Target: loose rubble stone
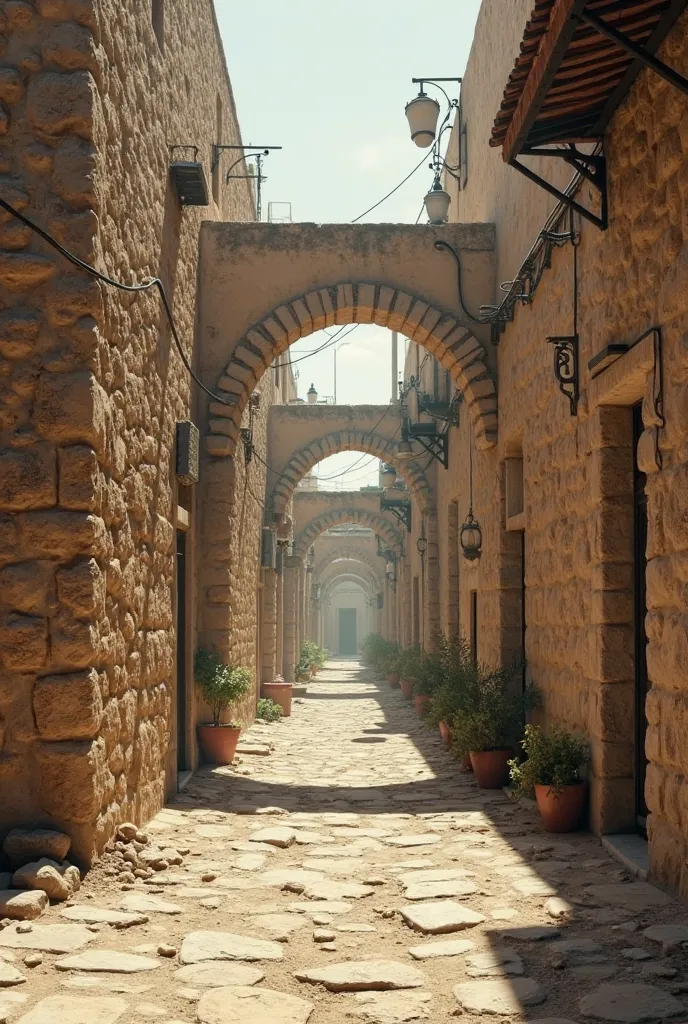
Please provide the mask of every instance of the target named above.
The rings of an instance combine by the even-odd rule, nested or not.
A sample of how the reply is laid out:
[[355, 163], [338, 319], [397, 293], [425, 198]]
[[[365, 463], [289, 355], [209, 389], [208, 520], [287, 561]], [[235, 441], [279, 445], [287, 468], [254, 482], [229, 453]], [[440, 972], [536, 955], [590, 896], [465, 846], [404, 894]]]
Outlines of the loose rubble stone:
[[0, 890], [0, 918], [9, 918], [15, 920], [33, 920], [40, 916], [47, 908], [49, 904], [49, 899], [46, 893], [41, 890], [30, 891], [11, 889], [6, 890]]
[[265, 865], [267, 858], [264, 854], [258, 854], [254, 855], [246, 854], [238, 858], [235, 866], [241, 870], [254, 871], [262, 869]]
[[355, 997], [357, 1005], [353, 1012], [361, 1019], [372, 1024], [404, 1024], [404, 1022], [430, 1018], [430, 1006], [432, 998], [430, 993], [413, 990], [401, 990], [403, 991], [380, 993], [358, 993]]
[[249, 842], [258, 842], [263, 843], [280, 848], [287, 848], [293, 844], [296, 840], [296, 833], [294, 829], [287, 826], [277, 826], [260, 830], [249, 837]]
[[524, 968], [522, 959], [515, 951], [505, 947], [470, 955], [466, 958], [467, 972], [468, 976], [476, 978], [483, 977], [518, 976], [523, 974]]
[[62, 901], [69, 899], [81, 887], [81, 878], [78, 868], [66, 862], [58, 863], [43, 857], [38, 861], [28, 863], [15, 871], [13, 878], [13, 885], [18, 889], [43, 890], [51, 900]]
[[560, 897], [550, 897], [545, 904], [545, 910], [548, 915], [554, 919], [571, 918], [574, 914], [574, 906]]
[[7, 835], [3, 844], [3, 849], [12, 867], [16, 868], [42, 858], [48, 858], [59, 863], [65, 859], [71, 846], [71, 840], [68, 835], [54, 830], [46, 829], [13, 829]]
[[506, 1015], [521, 1014], [523, 1006], [532, 1006], [544, 1002], [546, 997], [544, 991], [535, 980], [527, 978], [504, 979], [492, 978], [487, 981], [475, 981], [456, 985], [453, 991], [462, 1009], [470, 1013], [497, 1015]]
[[33, 968], [39, 966], [43, 963], [43, 955], [40, 953], [29, 953], [23, 958], [23, 962], [26, 967]]
[[277, 1024], [306, 1024], [314, 1009], [313, 1004], [289, 994], [268, 989], [259, 989], [248, 987], [228, 987], [210, 990], [203, 995], [197, 1007], [197, 1020], [203, 1024]]
[[501, 931], [502, 936], [515, 940], [526, 941], [540, 941], [558, 938], [560, 934], [560, 930], [552, 926], [524, 926], [505, 929]]
[[300, 981], [322, 985], [330, 991], [355, 991], [401, 989], [422, 987], [425, 983], [425, 976], [417, 969], [398, 962], [382, 960], [378, 961], [351, 961], [320, 968], [304, 969], [294, 972], [294, 976]]
[[130, 913], [106, 908], [78, 905], [62, 908], [60, 916], [70, 920], [91, 924], [111, 924], [118, 928], [126, 928], [147, 923], [149, 919], [148, 915], [140, 913]]
[[424, 944], [409, 948], [409, 954], [415, 959], [422, 960], [457, 956], [465, 954], [474, 948], [475, 944], [469, 940], [464, 940], [456, 939]]
[[55, 954], [71, 953], [94, 940], [96, 936], [81, 924], [50, 924], [48, 925], [33, 925], [28, 932], [22, 929], [22, 925], [14, 925], [0, 931], [0, 948], [32, 949]]
[[578, 966], [573, 966], [570, 970], [570, 975], [578, 980], [594, 982], [600, 982], [614, 977], [618, 972], [619, 968], [614, 964], [585, 964]]
[[160, 899], [154, 895], [135, 893], [131, 893], [123, 898], [120, 902], [119, 906], [124, 911], [141, 914], [158, 913], [168, 915], [174, 915], [181, 914], [183, 910], [181, 906]]
[[196, 931], [184, 936], [179, 958], [182, 964], [189, 964], [212, 960], [222, 960], [251, 962], [265, 960], [281, 960], [284, 954], [282, 944], [272, 941], [257, 939], [227, 932]]
[[119, 825], [116, 832], [117, 839], [128, 842], [135, 840], [138, 834], [138, 828], [132, 823], [126, 822]]
[[336, 941], [336, 933], [332, 931], [324, 929], [315, 929], [313, 932], [313, 940], [317, 943], [330, 943]]
[[95, 949], [72, 955], [56, 961], [54, 966], [59, 970], [66, 971], [80, 971], [131, 974], [154, 970], [161, 966], [157, 961], [140, 955], [110, 950]]
[[178, 950], [176, 946], [166, 943], [162, 943], [158, 946], [157, 951], [158, 955], [167, 958], [174, 958], [177, 954]]
[[682, 1003], [670, 994], [655, 986], [630, 983], [602, 985], [593, 992], [583, 997], [579, 1002], [580, 1011], [583, 1016], [623, 1024], [635, 1024], [643, 1021], [660, 1020], [686, 1013]]
[[552, 942], [550, 949], [556, 953], [569, 954], [595, 954], [602, 953], [603, 949], [598, 943], [591, 939], [583, 938], [573, 938]]
[[484, 916], [455, 902], [447, 900], [438, 902], [400, 908], [400, 913], [405, 922], [412, 928], [427, 934], [438, 934], [454, 932], [473, 927], [481, 923], [485, 920]]
[[28, 1013], [21, 1017], [17, 1024], [58, 1024], [64, 1021], [70, 1024], [115, 1024], [127, 1010], [126, 1000], [92, 996], [86, 997], [82, 996], [54, 995], [41, 1000]]
[[0, 961], [0, 988], [6, 988], [15, 986], [24, 983], [26, 980], [25, 976], [18, 970], [9, 964]]

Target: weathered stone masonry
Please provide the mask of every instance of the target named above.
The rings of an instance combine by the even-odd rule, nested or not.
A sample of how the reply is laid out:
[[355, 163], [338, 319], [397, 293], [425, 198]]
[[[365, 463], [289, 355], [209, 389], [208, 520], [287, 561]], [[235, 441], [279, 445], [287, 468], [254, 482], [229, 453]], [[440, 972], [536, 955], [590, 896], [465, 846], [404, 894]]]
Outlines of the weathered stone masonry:
[[[155, 293], [128, 295], [105, 288], [71, 266], [23, 226], [5, 215], [0, 218], [0, 371], [2, 375], [0, 453], [0, 790], [0, 827], [27, 821], [53, 823], [71, 833], [76, 854], [86, 861], [100, 848], [119, 818], [147, 819], [159, 808], [176, 775], [173, 698], [175, 665], [174, 548], [176, 505], [185, 503], [191, 516], [190, 554], [192, 559], [198, 525], [193, 495], [177, 493], [173, 463], [175, 422], [194, 414], [195, 401]], [[161, 33], [154, 33], [148, 3], [122, 4], [109, 0], [12, 0], [0, 10], [0, 192], [78, 255], [126, 283], [159, 274], [172, 300], [178, 329], [190, 353], [194, 327], [198, 234], [201, 218], [249, 219], [255, 214], [246, 182], [219, 189], [207, 210], [181, 209], [168, 179], [171, 143], [198, 144], [209, 180], [212, 143], [239, 140], [234, 106], [210, 1], [166, 4]], [[259, 531], [261, 510], [252, 503], [245, 513], [253, 532]], [[257, 430], [264, 426], [271, 395], [268, 388]]]

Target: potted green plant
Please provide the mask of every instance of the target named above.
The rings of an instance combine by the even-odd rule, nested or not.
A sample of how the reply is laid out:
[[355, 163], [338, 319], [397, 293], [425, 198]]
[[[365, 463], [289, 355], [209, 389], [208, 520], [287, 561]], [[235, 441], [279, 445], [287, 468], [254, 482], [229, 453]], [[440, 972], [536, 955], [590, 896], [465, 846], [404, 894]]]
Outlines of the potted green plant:
[[229, 666], [223, 663], [216, 651], [201, 647], [197, 650], [194, 661], [194, 676], [203, 698], [210, 707], [212, 715], [212, 723], [204, 723], [197, 726], [198, 739], [204, 759], [216, 764], [230, 764], [234, 758], [242, 726], [235, 721], [221, 722], [223, 712], [251, 690], [253, 681], [251, 670], [243, 667]]
[[433, 695], [442, 683], [444, 676], [444, 669], [442, 653], [436, 649], [424, 654], [420, 662], [413, 688], [413, 697], [416, 710], [419, 715], [423, 716], [428, 713]]
[[261, 692], [263, 698], [271, 700], [276, 703], [281, 707], [283, 717], [290, 717], [292, 704], [293, 691], [293, 687], [292, 683], [285, 682], [282, 676], [278, 675], [271, 681], [262, 683]]
[[525, 733], [521, 745], [528, 758], [522, 762], [515, 758], [509, 762], [511, 779], [515, 787], [515, 796], [535, 797], [546, 830], [550, 832], [573, 832], [579, 825], [585, 804], [587, 792], [587, 782], [581, 775], [581, 770], [589, 758], [588, 743], [557, 726], [545, 733], [539, 726], [528, 724], [525, 728]]
[[450, 748], [452, 743], [451, 730], [451, 723], [460, 709], [468, 681], [474, 672], [474, 664], [469, 642], [457, 634], [447, 639], [440, 631], [435, 642], [442, 661], [442, 678], [431, 697], [426, 719], [429, 724], [438, 727], [442, 741], [446, 748]]
[[401, 660], [401, 652], [398, 644], [393, 643], [383, 659], [383, 669], [387, 677], [387, 681], [391, 689], [399, 687]]
[[523, 724], [524, 714], [538, 704], [538, 691], [531, 685], [521, 690], [521, 664], [515, 664], [504, 669], [494, 670], [478, 665], [469, 679], [462, 700], [462, 707], [453, 720], [452, 727], [454, 752], [462, 759], [468, 752], [478, 785], [482, 788], [500, 788], [509, 778], [509, 761]]
[[283, 716], [282, 707], [270, 698], [262, 698], [258, 700], [256, 710], [256, 718], [261, 721], [271, 723], [280, 720]]
[[399, 671], [400, 675], [400, 687], [403, 695], [406, 699], [412, 700], [414, 687], [420, 674], [421, 658], [421, 649], [419, 644], [413, 644], [405, 648], [401, 656], [400, 667]]

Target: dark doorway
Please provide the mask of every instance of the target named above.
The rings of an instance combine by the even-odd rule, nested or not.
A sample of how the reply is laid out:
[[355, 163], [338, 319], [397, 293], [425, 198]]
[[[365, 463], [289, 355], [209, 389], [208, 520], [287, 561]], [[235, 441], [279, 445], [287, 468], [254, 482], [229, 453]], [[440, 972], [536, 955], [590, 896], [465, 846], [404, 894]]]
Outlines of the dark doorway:
[[526, 631], [527, 627], [526, 620], [526, 560], [525, 537], [525, 530], [520, 533], [521, 541], [521, 591], [520, 595], [521, 611], [521, 646], [522, 670], [522, 689], [525, 693], [527, 681], [526, 660]]
[[341, 656], [348, 657], [354, 657], [357, 653], [357, 613], [355, 608], [339, 608], [339, 652]]
[[186, 633], [187, 627], [186, 560], [186, 533], [178, 529], [176, 551], [177, 609], [176, 649], [177, 655], [176, 678], [177, 755], [177, 767], [179, 771], [187, 770], [187, 742], [186, 738], [187, 726], [187, 667], [186, 662], [187, 652]]
[[643, 835], [646, 830], [647, 808], [645, 800], [645, 785], [647, 766], [645, 743], [647, 726], [646, 701], [648, 686], [645, 621], [647, 610], [646, 598], [647, 538], [648, 529], [646, 477], [639, 469], [637, 461], [637, 446], [643, 431], [642, 402], [632, 407], [633, 420], [634, 498], [634, 574], [634, 626], [635, 682], [635, 789], [636, 823]]
[[472, 657], [476, 663], [478, 660], [478, 595], [476, 590], [470, 591], [470, 641]]

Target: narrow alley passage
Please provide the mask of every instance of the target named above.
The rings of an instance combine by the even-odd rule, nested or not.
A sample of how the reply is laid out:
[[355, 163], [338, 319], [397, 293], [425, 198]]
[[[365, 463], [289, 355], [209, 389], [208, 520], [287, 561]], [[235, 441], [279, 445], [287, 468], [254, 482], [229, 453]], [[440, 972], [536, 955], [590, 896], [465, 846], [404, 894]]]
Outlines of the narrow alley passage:
[[355, 662], [330, 663], [295, 706], [292, 717], [274, 725], [255, 726], [243, 742], [244, 753], [233, 767], [203, 770], [142, 832], [122, 825], [118, 842], [88, 876], [75, 899], [50, 909], [39, 922], [4, 923], [0, 936], [0, 1021], [45, 1024], [64, 1019], [76, 1024], [193, 1024], [341, 1024], [345, 1021], [396, 1022], [493, 1015], [544, 1022], [591, 1019], [624, 1022], [688, 1018], [687, 923], [679, 905], [658, 888], [632, 879], [589, 833], [557, 837], [542, 832], [534, 810], [511, 802], [501, 791], [479, 791], [397, 691], [375, 681]]

